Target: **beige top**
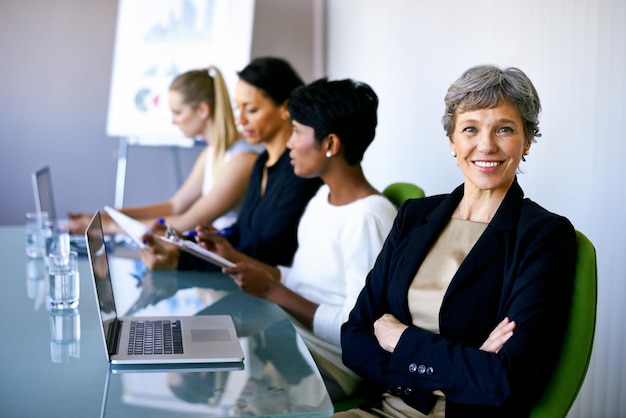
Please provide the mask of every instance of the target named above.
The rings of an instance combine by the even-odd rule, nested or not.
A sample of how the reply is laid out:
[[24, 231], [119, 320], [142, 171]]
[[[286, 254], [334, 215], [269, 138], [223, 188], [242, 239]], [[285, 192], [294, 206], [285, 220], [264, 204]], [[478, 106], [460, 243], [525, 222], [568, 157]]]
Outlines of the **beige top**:
[[[439, 334], [439, 314], [443, 298], [452, 279], [464, 259], [487, 227], [488, 224], [456, 219], [451, 219], [419, 268], [409, 289], [407, 297], [409, 308], [414, 326]], [[399, 398], [385, 393], [383, 400], [383, 415], [391, 417], [426, 417], [409, 406]], [[445, 398], [442, 392], [435, 390], [434, 395], [439, 396], [436, 405], [427, 417], [443, 418], [445, 414]]]

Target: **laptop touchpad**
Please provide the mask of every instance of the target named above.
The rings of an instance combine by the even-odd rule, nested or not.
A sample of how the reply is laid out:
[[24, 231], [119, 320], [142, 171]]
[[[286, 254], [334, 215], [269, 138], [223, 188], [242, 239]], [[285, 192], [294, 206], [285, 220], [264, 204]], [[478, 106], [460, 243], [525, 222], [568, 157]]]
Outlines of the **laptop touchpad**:
[[197, 342], [227, 341], [231, 340], [228, 330], [224, 329], [191, 329], [192, 341]]

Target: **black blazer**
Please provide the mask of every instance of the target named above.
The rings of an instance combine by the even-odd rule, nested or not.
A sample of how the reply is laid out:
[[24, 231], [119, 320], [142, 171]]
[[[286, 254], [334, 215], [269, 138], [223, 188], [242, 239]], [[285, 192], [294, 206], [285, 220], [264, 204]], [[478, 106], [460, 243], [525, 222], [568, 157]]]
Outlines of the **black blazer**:
[[[383, 351], [373, 333], [372, 323], [385, 313], [391, 313], [406, 325], [412, 323], [407, 300], [407, 291], [420, 265], [451, 217], [463, 195], [463, 186], [459, 186], [453, 193], [408, 201], [400, 209], [391, 231], [348, 320], [342, 327], [343, 362], [364, 378], [367, 388], [379, 394], [386, 391], [400, 397], [416, 409], [428, 414], [434, 403], [433, 390], [441, 390], [446, 396], [446, 416], [527, 416], [532, 403], [549, 373], [559, 346], [571, 299], [576, 258], [576, 238], [574, 228], [566, 218], [553, 214], [525, 198], [516, 178], [494, 217], [454, 276], [444, 297], [439, 315], [440, 335], [412, 326], [404, 332], [393, 354]], [[501, 320], [507, 316], [517, 323], [512, 337], [496, 355], [478, 349]]]

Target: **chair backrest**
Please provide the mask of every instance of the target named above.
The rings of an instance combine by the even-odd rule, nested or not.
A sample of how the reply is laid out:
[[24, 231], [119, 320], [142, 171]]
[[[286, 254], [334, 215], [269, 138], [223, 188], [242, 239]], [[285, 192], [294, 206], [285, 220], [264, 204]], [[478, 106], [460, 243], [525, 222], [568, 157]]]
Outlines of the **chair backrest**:
[[591, 356], [596, 322], [597, 288], [597, 271], [596, 252], [593, 245], [586, 236], [576, 230], [578, 250], [573, 297], [569, 322], [566, 332], [562, 353], [556, 365], [555, 371], [548, 383], [545, 391], [537, 403], [532, 407], [530, 418], [552, 418], [565, 417], [573, 404], [578, 394], [586, 375]]
[[414, 184], [405, 182], [397, 182], [391, 184], [384, 189], [382, 193], [386, 197], [397, 207], [398, 207], [408, 199], [413, 198], [422, 198], [426, 196], [422, 188]]

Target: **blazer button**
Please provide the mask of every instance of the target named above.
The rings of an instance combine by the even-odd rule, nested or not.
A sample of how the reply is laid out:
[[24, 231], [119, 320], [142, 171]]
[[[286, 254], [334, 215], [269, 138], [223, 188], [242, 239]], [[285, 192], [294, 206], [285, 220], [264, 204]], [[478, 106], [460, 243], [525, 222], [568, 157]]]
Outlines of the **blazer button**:
[[400, 396], [403, 392], [403, 388], [400, 386], [399, 386], [394, 389], [394, 393], [393, 394], [397, 396]]
[[418, 374], [424, 374], [426, 371], [426, 366], [422, 365], [419, 365], [417, 370], [418, 372]]
[[408, 387], [404, 389], [404, 393], [406, 396], [410, 396], [412, 393], [412, 388], [410, 387]]
[[426, 369], [426, 374], [428, 375], [432, 375], [434, 372], [434, 368], [431, 366]]
[[409, 366], [409, 372], [413, 373], [418, 370], [416, 369], [418, 368], [416, 364], [415, 363], [411, 363]]

